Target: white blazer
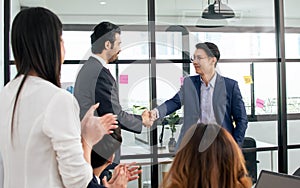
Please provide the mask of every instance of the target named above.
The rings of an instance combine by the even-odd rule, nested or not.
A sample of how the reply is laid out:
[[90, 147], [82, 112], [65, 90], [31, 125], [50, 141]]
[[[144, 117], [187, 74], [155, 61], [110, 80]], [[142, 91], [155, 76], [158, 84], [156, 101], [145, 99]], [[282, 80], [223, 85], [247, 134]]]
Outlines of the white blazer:
[[11, 132], [11, 121], [14, 102], [17, 91], [23, 76], [19, 76], [8, 84], [1, 90], [0, 97], [0, 152], [2, 156], [4, 171], [4, 188], [18, 188], [22, 187], [26, 188], [57, 187], [86, 187], [92, 178], [92, 167], [84, 160], [81, 139], [81, 126], [79, 116], [79, 107], [75, 98], [66, 91], [41, 78], [33, 76], [29, 76], [25, 82], [20, 94], [16, 109], [14, 121], [13, 134]]

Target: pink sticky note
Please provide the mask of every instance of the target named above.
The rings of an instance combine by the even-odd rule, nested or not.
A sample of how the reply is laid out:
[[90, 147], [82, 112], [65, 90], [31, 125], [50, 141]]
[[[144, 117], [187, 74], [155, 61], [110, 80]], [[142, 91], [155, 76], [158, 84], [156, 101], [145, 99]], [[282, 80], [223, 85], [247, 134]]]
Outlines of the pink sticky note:
[[180, 77], [180, 82], [182, 86], [183, 84], [184, 77]]
[[265, 104], [264, 100], [257, 98], [256, 101], [256, 106], [259, 108], [263, 108], [264, 106], [264, 102]]
[[119, 78], [119, 83], [122, 84], [128, 84], [128, 75], [120, 75]]

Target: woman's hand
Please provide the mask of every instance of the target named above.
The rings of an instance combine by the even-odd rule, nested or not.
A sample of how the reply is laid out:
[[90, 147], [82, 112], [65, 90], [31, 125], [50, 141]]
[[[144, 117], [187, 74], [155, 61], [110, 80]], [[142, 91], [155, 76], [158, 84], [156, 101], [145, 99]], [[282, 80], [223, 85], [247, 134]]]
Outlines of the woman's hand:
[[112, 178], [107, 182], [106, 176], [102, 179], [103, 185], [108, 188], [127, 188], [128, 178], [127, 171], [125, 166], [120, 166], [118, 169], [117, 166], [114, 170], [114, 172]]
[[98, 103], [94, 105], [90, 107], [90, 108], [85, 115], [81, 122], [81, 128], [82, 132], [81, 135], [83, 140], [91, 147], [101, 140], [105, 134], [111, 134], [113, 131], [113, 129], [117, 128], [117, 116], [110, 113], [104, 115], [100, 117], [94, 116], [94, 111], [99, 107], [99, 103]]

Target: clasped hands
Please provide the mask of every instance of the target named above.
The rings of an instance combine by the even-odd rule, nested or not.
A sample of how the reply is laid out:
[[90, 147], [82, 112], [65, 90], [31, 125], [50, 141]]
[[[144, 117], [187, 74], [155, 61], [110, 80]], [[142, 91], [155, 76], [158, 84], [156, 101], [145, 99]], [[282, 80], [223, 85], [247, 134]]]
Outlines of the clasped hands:
[[157, 118], [157, 114], [155, 110], [150, 110], [152, 111], [146, 110], [142, 113], [141, 117], [142, 115], [143, 124], [145, 127], [150, 128], [153, 124], [153, 123]]
[[[96, 104], [91, 106], [91, 107], [85, 115], [81, 122], [82, 137], [87, 144], [92, 147], [95, 144], [106, 134], [110, 134], [114, 131], [112, 130], [118, 127], [117, 116], [110, 113], [99, 117], [94, 116], [94, 111], [99, 107], [99, 103]], [[156, 110], [146, 110], [142, 113], [141, 118], [142, 116], [142, 122], [145, 127], [150, 128], [153, 124], [153, 123], [157, 118], [157, 114]]]

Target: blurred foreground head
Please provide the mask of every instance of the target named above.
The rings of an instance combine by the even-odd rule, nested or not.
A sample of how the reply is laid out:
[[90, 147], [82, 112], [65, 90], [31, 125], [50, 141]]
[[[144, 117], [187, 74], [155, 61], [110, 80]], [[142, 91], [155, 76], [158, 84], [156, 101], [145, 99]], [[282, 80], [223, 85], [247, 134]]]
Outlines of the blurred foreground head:
[[161, 187], [168, 188], [185, 188], [200, 188], [198, 187], [207, 188], [251, 188], [251, 179], [247, 176], [248, 174], [245, 165], [245, 161], [240, 148], [230, 134], [220, 126], [212, 124], [195, 124], [187, 131], [185, 135], [178, 151], [175, 157], [171, 168], [169, 172], [166, 176]]

